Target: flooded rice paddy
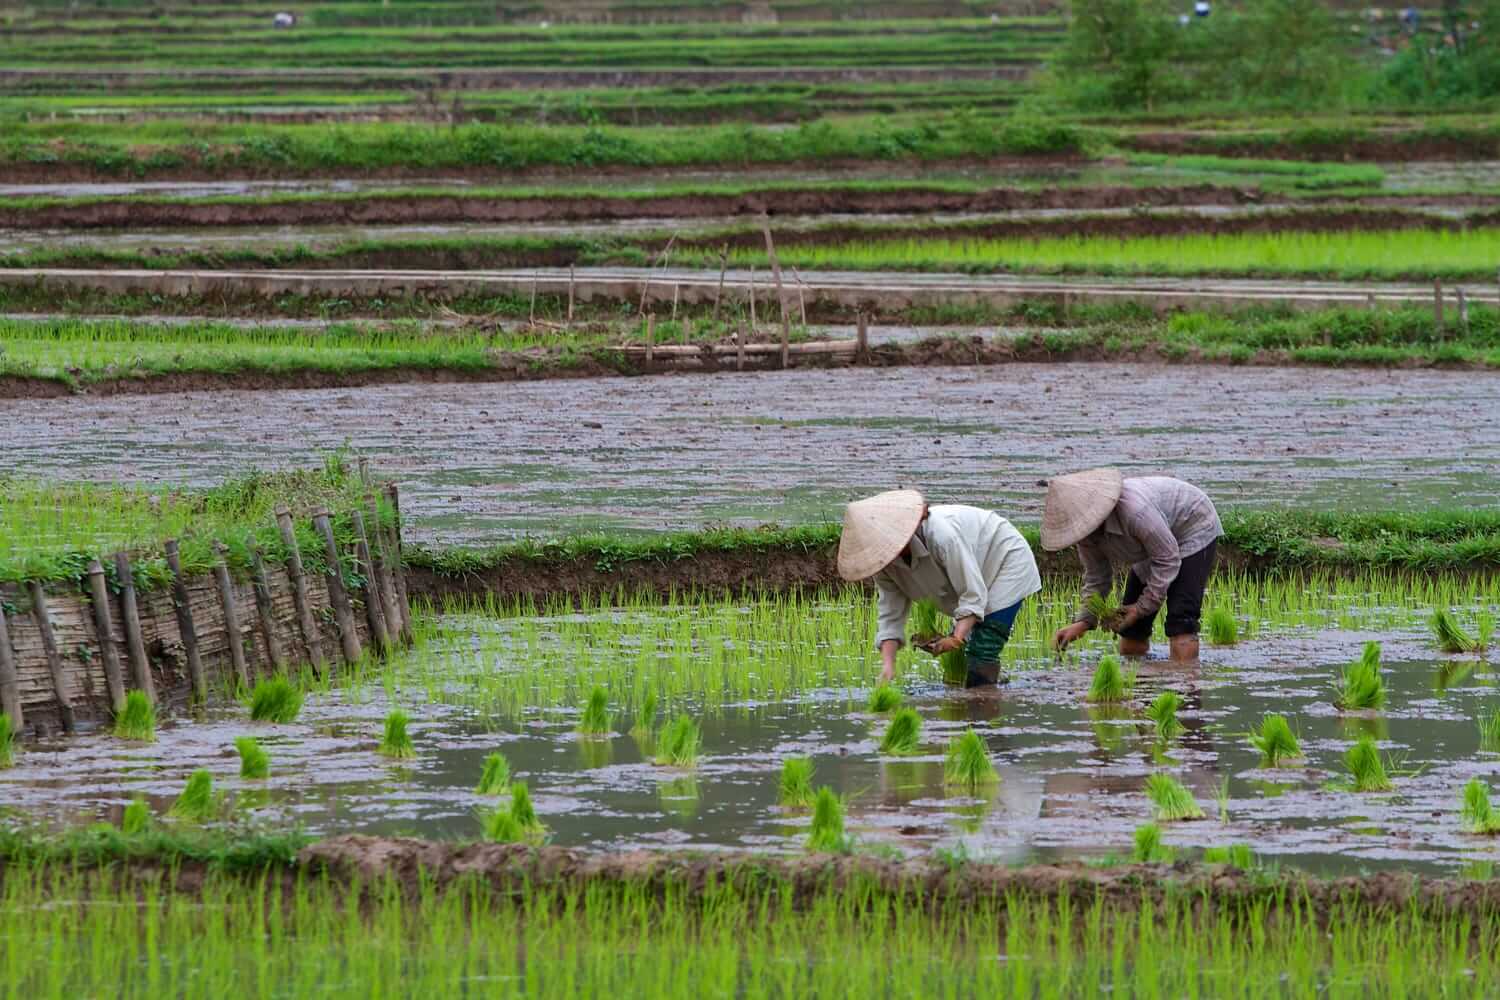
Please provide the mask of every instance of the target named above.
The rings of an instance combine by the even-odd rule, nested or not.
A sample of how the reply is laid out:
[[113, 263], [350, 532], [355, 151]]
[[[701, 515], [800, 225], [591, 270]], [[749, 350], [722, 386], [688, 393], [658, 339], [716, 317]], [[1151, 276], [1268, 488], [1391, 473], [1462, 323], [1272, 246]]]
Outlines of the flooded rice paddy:
[[[1143, 783], [1152, 772], [1170, 772], [1188, 787], [1208, 817], [1166, 825], [1166, 842], [1183, 849], [1249, 842], [1264, 860], [1330, 873], [1395, 868], [1445, 872], [1500, 860], [1500, 841], [1464, 834], [1459, 823], [1459, 791], [1469, 779], [1500, 777], [1500, 747], [1483, 747], [1476, 719], [1500, 707], [1500, 671], [1481, 658], [1437, 655], [1416, 611], [1349, 590], [1335, 593], [1313, 587], [1300, 598], [1241, 595], [1241, 607], [1292, 601], [1239, 646], [1207, 649], [1200, 669], [1145, 661], [1129, 703], [1112, 709], [1084, 700], [1092, 670], [1108, 647], [1100, 637], [1058, 662], [1041, 641], [1066, 611], [1067, 596], [1055, 592], [1028, 609], [1008, 658], [1012, 682], [1001, 689], [970, 693], [943, 687], [929, 658], [913, 659], [903, 672], [906, 697], [924, 719], [919, 751], [901, 758], [879, 752], [884, 719], [865, 710], [875, 671], [867, 651], [870, 605], [860, 599], [614, 608], [537, 616], [451, 615], [428, 625], [418, 646], [384, 671], [313, 690], [298, 721], [283, 725], [249, 724], [244, 706], [224, 702], [197, 721], [166, 724], [155, 744], [126, 744], [106, 734], [29, 745], [0, 780], [5, 802], [20, 815], [63, 822], [113, 818], [137, 795], [164, 813], [193, 768], [208, 768], [227, 795], [226, 822], [300, 827], [314, 834], [361, 832], [473, 840], [480, 835], [479, 812], [494, 801], [474, 792], [486, 755], [499, 750], [526, 783], [555, 844], [603, 849], [666, 848], [801, 850], [807, 814], [777, 806], [778, 770], [788, 756], [811, 756], [819, 785], [831, 785], [848, 799], [848, 829], [865, 849], [919, 854], [942, 848], [1014, 863], [1128, 854], [1133, 830], [1152, 816]], [[662, 696], [656, 726], [680, 712], [695, 716], [703, 730], [698, 765], [689, 770], [652, 764], [651, 737], [633, 731], [633, 713], [647, 689]], [[1384, 643], [1385, 709], [1342, 716], [1332, 706], [1335, 678], [1369, 638]], [[944, 784], [944, 747], [968, 727], [981, 735], [1002, 778], [995, 789], [975, 796]], [[1361, 794], [1343, 787], [1345, 750], [1364, 733], [1378, 739], [1395, 789]], [[1300, 737], [1304, 759], [1264, 769], [1247, 736], [1267, 713], [1284, 713]], [[376, 753], [382, 716], [395, 704], [412, 714], [416, 758], [392, 762]], [[1184, 696], [1181, 736], [1162, 744], [1143, 718], [1143, 706], [1167, 688]], [[580, 702], [595, 682], [610, 692], [614, 733], [591, 739], [575, 732]], [[248, 732], [257, 736], [272, 758], [269, 781], [241, 780], [232, 740]]]

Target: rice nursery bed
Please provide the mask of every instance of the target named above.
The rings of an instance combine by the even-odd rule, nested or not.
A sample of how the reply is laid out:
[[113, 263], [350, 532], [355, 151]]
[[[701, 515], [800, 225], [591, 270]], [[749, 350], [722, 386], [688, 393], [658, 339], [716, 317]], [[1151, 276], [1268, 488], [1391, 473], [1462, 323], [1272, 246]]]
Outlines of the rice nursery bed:
[[[1222, 574], [1208, 603], [1233, 614], [1241, 644], [1205, 647], [1204, 667], [1188, 672], [1156, 660], [1139, 664], [1120, 704], [1090, 704], [1085, 695], [1107, 644], [1099, 633], [1065, 659], [1054, 658], [1044, 639], [1072, 613], [1073, 592], [1054, 584], [1023, 612], [1005, 660], [1013, 681], [1000, 690], [965, 692], [944, 688], [938, 666], [926, 655], [903, 653], [902, 702], [921, 718], [915, 753], [894, 756], [878, 749], [890, 715], [869, 711], [875, 675], [870, 601], [858, 595], [606, 602], [581, 608], [468, 607], [428, 616], [408, 654], [328, 681], [303, 680], [306, 697], [296, 721], [252, 723], [244, 703], [213, 706], [192, 721], [165, 720], [154, 744], [127, 743], [105, 733], [18, 746], [12, 769], [0, 771], [9, 827], [118, 821], [138, 798], [168, 829], [197, 823], [165, 817], [195, 770], [212, 775], [210, 827], [417, 835], [475, 840], [523, 804], [537, 816], [523, 837], [606, 850], [688, 848], [800, 852], [809, 836], [809, 810], [779, 805], [784, 761], [810, 758], [814, 785], [838, 793], [852, 850], [922, 856], [935, 851], [1009, 862], [1127, 857], [1154, 808], [1145, 791], [1150, 775], [1170, 775], [1208, 816], [1197, 822], [1162, 823], [1155, 856], [1197, 857], [1201, 849], [1248, 845], [1257, 859], [1333, 874], [1372, 869], [1485, 873], [1500, 854], [1494, 839], [1465, 832], [1463, 786], [1500, 775], [1500, 748], [1479, 724], [1500, 709], [1500, 675], [1480, 653], [1443, 654], [1429, 626], [1433, 608], [1451, 609], [1457, 630], [1474, 637], [1500, 600], [1500, 582], [1443, 576], [1249, 579]], [[1339, 711], [1333, 706], [1343, 670], [1371, 639], [1381, 643], [1382, 708]], [[947, 747], [969, 729], [981, 737], [1000, 779], [955, 783]], [[1392, 789], [1356, 792], [1344, 757], [1362, 736], [1373, 737]], [[1286, 715], [1299, 747], [1266, 768], [1255, 741], [1268, 714]], [[249, 735], [266, 754], [269, 778], [243, 778], [236, 741]], [[409, 757], [389, 751], [393, 710], [408, 716]], [[581, 717], [597, 687], [607, 700]]]

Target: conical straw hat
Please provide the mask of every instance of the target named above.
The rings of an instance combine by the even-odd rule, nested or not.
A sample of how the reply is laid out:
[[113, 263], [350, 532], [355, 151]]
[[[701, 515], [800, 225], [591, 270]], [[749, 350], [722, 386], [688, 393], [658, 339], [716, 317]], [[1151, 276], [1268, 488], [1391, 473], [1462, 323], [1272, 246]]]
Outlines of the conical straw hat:
[[1116, 468], [1100, 468], [1052, 478], [1049, 482], [1041, 528], [1041, 544], [1046, 551], [1057, 551], [1076, 544], [1102, 525], [1119, 500], [1122, 492], [1122, 474]]
[[849, 581], [863, 580], [873, 576], [896, 558], [910, 541], [921, 521], [925, 500], [920, 492], [913, 490], [895, 490], [854, 502], [846, 505], [836, 567], [842, 578]]

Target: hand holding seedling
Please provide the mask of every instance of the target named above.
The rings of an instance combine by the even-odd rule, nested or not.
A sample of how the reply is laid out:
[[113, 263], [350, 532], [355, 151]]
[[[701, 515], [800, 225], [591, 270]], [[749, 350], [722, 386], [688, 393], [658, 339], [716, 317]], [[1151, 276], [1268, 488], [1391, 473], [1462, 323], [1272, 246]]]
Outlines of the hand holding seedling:
[[1121, 607], [1119, 614], [1105, 626], [1117, 633], [1124, 631], [1137, 622], [1143, 617], [1143, 613], [1135, 603]]
[[949, 652], [963, 649], [966, 642], [955, 635], [948, 635], [931, 641], [921, 647], [933, 656], [939, 656]]
[[1055, 633], [1053, 639], [1053, 646], [1058, 652], [1062, 652], [1073, 642], [1081, 638], [1089, 629], [1089, 624], [1079, 621], [1066, 626]]

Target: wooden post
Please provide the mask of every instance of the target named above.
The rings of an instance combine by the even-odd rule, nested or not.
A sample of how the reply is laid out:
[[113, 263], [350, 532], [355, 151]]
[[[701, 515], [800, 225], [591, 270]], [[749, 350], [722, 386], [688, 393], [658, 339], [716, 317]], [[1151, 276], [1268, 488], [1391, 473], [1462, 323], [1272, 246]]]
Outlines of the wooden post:
[[15, 655], [10, 639], [8, 623], [2, 600], [0, 603], [0, 710], [9, 716], [13, 727], [13, 731], [19, 733], [24, 727], [24, 712], [19, 693], [19, 681], [15, 661]]
[[1456, 295], [1459, 313], [1460, 325], [1462, 331], [1467, 334], [1469, 326], [1469, 318], [1467, 297], [1464, 289], [1460, 287], [1456, 289]]
[[299, 627], [308, 656], [316, 671], [321, 675], [325, 661], [318, 629], [308, 597], [303, 566], [292, 517], [289, 509], [283, 506], [276, 509], [275, 514], [283, 543], [288, 553], [286, 569], [291, 580]]
[[856, 359], [858, 364], [866, 364], [868, 360], [868, 325], [866, 316], [861, 310], [856, 316]]
[[390, 558], [395, 577], [397, 596], [403, 620], [403, 638], [409, 642], [412, 637], [412, 615], [405, 576], [404, 561], [401, 549], [401, 524], [399, 498], [399, 488], [395, 482], [387, 483], [386, 491], [394, 516], [394, 521], [390, 531]]
[[573, 323], [574, 315], [575, 287], [575, 265], [570, 262], [569, 269], [569, 277], [566, 321], [569, 326]]
[[643, 280], [642, 290], [638, 312], [643, 317], [646, 313], [646, 307], [648, 299], [650, 287], [650, 278], [648, 277]]
[[179, 547], [177, 540], [168, 540], [163, 544], [167, 562], [172, 576], [172, 587], [173, 601], [181, 639], [183, 646], [194, 699], [200, 701], [206, 700], [207, 688], [189, 596], [180, 564]]
[[101, 651], [101, 657], [111, 709], [116, 714], [123, 710], [125, 699], [125, 689], [120, 667], [118, 652], [114, 642], [112, 622], [104, 570], [98, 558], [91, 560], [88, 569], [91, 602], [94, 610], [94, 621]]
[[713, 315], [713, 321], [716, 325], [719, 319], [721, 303], [727, 267], [727, 243], [721, 247], [720, 256], [721, 268], [714, 302]]
[[274, 608], [268, 576], [261, 551], [257, 548], [253, 550], [253, 588], [259, 626], [267, 662], [278, 672], [285, 669], [287, 661], [275, 633], [275, 621]]
[[240, 628], [238, 609], [233, 586], [225, 558], [226, 550], [221, 542], [214, 541], [216, 557], [214, 569], [225, 619], [226, 636], [234, 675], [242, 688], [249, 690], [249, 674], [243, 647], [243, 636]]
[[645, 342], [645, 366], [648, 371], [653, 364], [654, 352], [654, 313], [648, 313], [646, 317]]
[[314, 513], [314, 524], [324, 541], [328, 566], [326, 580], [333, 609], [340, 633], [341, 645], [344, 657], [350, 663], [359, 661], [362, 651], [354, 621], [352, 609], [342, 581], [340, 559], [328, 512], [324, 509]]
[[1441, 279], [1434, 279], [1434, 313], [1435, 323], [1439, 336], [1442, 336], [1444, 328], [1444, 311], [1443, 292]]
[[390, 633], [387, 627], [379, 577], [373, 563], [362, 512], [357, 508], [351, 512], [356, 538], [356, 555], [359, 563], [360, 573], [364, 580], [363, 592], [365, 608], [373, 644], [382, 652], [388, 652], [391, 647]]
[[65, 732], [72, 733], [76, 731], [76, 721], [70, 692], [68, 687], [46, 603], [46, 597], [40, 582], [33, 580], [29, 584], [33, 616], [40, 634], [44, 652], [47, 662], [62, 725]]
[[390, 639], [394, 643], [400, 640], [407, 632], [402, 616], [389, 554], [389, 542], [382, 525], [378, 501], [372, 493], [368, 498], [370, 517], [369, 542], [375, 570], [378, 575], [385, 619]]
[[360, 482], [367, 487], [370, 485], [369, 461], [366, 456], [360, 456], [357, 460], [357, 469]]
[[680, 293], [680, 283], [674, 282], [673, 287], [673, 295], [671, 315], [671, 321], [675, 323], [677, 316]]
[[769, 260], [772, 270], [779, 305], [782, 334], [781, 343], [781, 368], [788, 368], [789, 356], [790, 322], [781, 269], [775, 249], [767, 215], [762, 213], [760, 222]]
[[536, 323], [536, 318], [535, 309], [537, 293], [537, 275], [533, 271], [531, 286], [529, 313], [529, 325], [534, 327]]
[[154, 689], [154, 682], [144, 646], [139, 610], [128, 553], [122, 551], [115, 554], [115, 566], [119, 580], [122, 617], [133, 679], [137, 688], [144, 692], [153, 704], [157, 701]]
[[749, 302], [750, 328], [753, 333], [757, 325], [755, 289], [755, 273], [754, 266], [750, 264], [749, 271]]
[[743, 323], [736, 323], [736, 330], [735, 340], [736, 350], [736, 367], [737, 371], [743, 371], [745, 362], [745, 329]]
[[1372, 292], [1367, 295], [1367, 306], [1369, 310], [1374, 311], [1377, 309], [1377, 301], [1376, 297]]
[[797, 285], [800, 320], [802, 326], [806, 329], [807, 323], [807, 318], [805, 302], [805, 285], [796, 267], [792, 267], [792, 272]]

